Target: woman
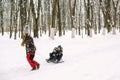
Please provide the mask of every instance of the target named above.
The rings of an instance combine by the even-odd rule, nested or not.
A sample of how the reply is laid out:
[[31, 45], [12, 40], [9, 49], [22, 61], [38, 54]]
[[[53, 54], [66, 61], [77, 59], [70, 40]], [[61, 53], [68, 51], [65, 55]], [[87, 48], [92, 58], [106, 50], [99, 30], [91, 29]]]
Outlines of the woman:
[[23, 36], [23, 40], [21, 44], [21, 46], [24, 46], [25, 43], [26, 47], [26, 57], [28, 62], [32, 68], [31, 70], [34, 70], [39, 69], [40, 64], [36, 61], [34, 59], [33, 61], [35, 54], [36, 48], [34, 44], [33, 38], [27, 33], [24, 33]]

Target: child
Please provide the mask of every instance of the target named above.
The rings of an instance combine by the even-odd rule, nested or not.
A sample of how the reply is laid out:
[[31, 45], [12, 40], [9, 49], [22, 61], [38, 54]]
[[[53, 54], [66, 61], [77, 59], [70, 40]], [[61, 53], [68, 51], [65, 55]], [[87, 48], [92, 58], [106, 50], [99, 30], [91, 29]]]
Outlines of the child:
[[56, 59], [58, 63], [61, 59], [63, 55], [63, 49], [60, 44], [57, 49], [57, 52]]
[[56, 63], [60, 63], [59, 62], [61, 59], [63, 55], [62, 51], [63, 53], [63, 49], [60, 44], [59, 46], [54, 48], [52, 53], [49, 54], [50, 58], [48, 59], [47, 60], [48, 64], [50, 62]]
[[31, 70], [34, 70], [39, 69], [40, 64], [36, 61], [34, 59], [33, 61], [35, 54], [36, 48], [34, 44], [33, 38], [26, 32], [23, 34], [23, 40], [21, 44], [21, 46], [24, 46], [25, 43], [26, 47], [26, 57], [28, 62], [32, 68]]

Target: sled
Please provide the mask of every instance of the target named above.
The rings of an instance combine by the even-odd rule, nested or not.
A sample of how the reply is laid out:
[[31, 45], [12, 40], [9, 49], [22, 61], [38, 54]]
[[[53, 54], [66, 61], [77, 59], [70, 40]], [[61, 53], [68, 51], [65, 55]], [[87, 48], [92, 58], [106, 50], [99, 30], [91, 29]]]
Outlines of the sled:
[[55, 64], [59, 63], [63, 63], [65, 61], [62, 60], [58, 62], [50, 61], [47, 59], [46, 58], [46, 62], [49, 63], [55, 63]]

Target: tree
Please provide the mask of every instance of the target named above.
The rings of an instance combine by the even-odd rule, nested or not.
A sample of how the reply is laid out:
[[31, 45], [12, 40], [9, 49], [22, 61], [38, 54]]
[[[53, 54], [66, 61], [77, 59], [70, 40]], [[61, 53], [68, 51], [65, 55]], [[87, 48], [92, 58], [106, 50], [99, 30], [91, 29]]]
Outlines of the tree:
[[86, 13], [86, 17], [85, 21], [86, 27], [85, 26], [87, 33], [87, 35], [91, 37], [92, 37], [92, 32], [91, 34], [92, 30], [91, 32], [92, 29], [91, 23], [92, 24], [90, 17], [91, 17], [90, 12], [90, 8], [91, 4], [90, 6], [90, 0], [87, 0], [87, 2], [84, 0], [85, 9]]
[[73, 9], [71, 5], [71, 0], [69, 0], [69, 4], [70, 12], [70, 17], [71, 23], [72, 33], [71, 37], [74, 38], [75, 36], [75, 29], [74, 22], [75, 16], [75, 12], [76, 0], [74, 0], [73, 7]]
[[102, 2], [103, 1], [99, 0], [99, 4], [98, 13], [98, 33], [100, 33], [101, 27], [101, 22], [102, 24], [101, 19], [101, 12]]
[[57, 13], [58, 19], [58, 24], [59, 36], [62, 36], [62, 32], [61, 21], [61, 13], [60, 6], [60, 2], [58, 0], [58, 15]]
[[38, 0], [38, 5], [37, 3], [38, 6], [36, 10], [37, 12], [36, 14], [35, 9], [35, 5], [33, 1], [34, 0], [30, 0], [31, 9], [33, 18], [33, 25], [34, 33], [34, 37], [38, 37], [37, 38], [39, 37], [38, 34], [39, 21], [40, 15], [40, 6], [41, 2], [42, 1]]
[[14, 19], [13, 17], [14, 25], [13, 23], [14, 27], [14, 39], [18, 38], [17, 37], [17, 32], [18, 26], [17, 28], [18, 24], [18, 11], [19, 13], [18, 4], [20, 2], [15, 2], [14, 0], [14, 5], [15, 3], [14, 8], [15, 6], [14, 11]]
[[10, 39], [12, 37], [13, 25], [13, 17], [14, 7], [14, 3], [13, 2], [15, 1], [11, 0], [11, 8], [10, 21]]
[[[26, 24], [30, 26], [30, 34], [32, 30], [33, 32], [33, 36], [38, 38], [40, 33], [40, 35], [41, 37], [44, 32], [46, 34], [48, 31], [48, 35], [53, 39], [57, 31], [59, 36], [65, 35], [65, 32], [69, 30], [71, 31], [71, 37], [74, 38], [76, 34], [82, 35], [83, 37], [83, 32], [85, 32], [85, 35], [92, 37], [92, 30], [96, 34], [101, 32], [102, 29], [104, 35], [107, 30], [108, 33], [112, 31], [114, 35], [115, 34], [117, 29], [119, 29], [120, 32], [120, 26], [119, 28], [120, 22], [120, 0], [76, 0], [0, 0], [0, 33], [2, 30], [2, 35], [4, 35], [4, 32], [9, 31], [10, 39], [13, 35], [15, 40], [17, 37], [16, 38], [18, 29], [19, 31], [19, 37], [22, 37], [23, 33], [23, 30]], [[14, 32], [14, 36], [13, 34]]]
[[57, 1], [59, 0], [53, 0], [53, 4], [52, 15], [52, 23], [50, 35], [51, 39], [54, 39], [55, 31], [55, 25], [56, 13], [56, 9]]
[[27, 19], [26, 14], [27, 14], [26, 11], [26, 6], [27, 0], [20, 0], [19, 4], [20, 6], [20, 20], [21, 24], [20, 22], [21, 26], [21, 38], [23, 34], [23, 29], [26, 24], [26, 17]]
[[[106, 28], [108, 33], [111, 31], [111, 27], [110, 23], [111, 23], [110, 10], [111, 6], [110, 8], [110, 1], [112, 0], [107, 0], [103, 1], [101, 0], [102, 7], [102, 11], [104, 18], [104, 29]], [[104, 31], [103, 29], [103, 34], [105, 34], [105, 30]]]
[[4, 31], [3, 22], [3, 9], [2, 0], [0, 0], [0, 26], [2, 33], [2, 35], [4, 35]]
[[46, 2], [47, 6], [46, 4], [47, 8], [47, 23], [49, 35], [48, 33], [49, 37], [50, 36], [50, 32], [51, 22], [51, 9], [50, 11], [51, 7], [51, 3], [52, 5], [51, 0], [47, 0], [47, 4]]
[[113, 30], [113, 34], [116, 34], [116, 30], [115, 27], [116, 29], [117, 19], [117, 13], [119, 0], [113, 1], [115, 0], [112, 0], [113, 8], [114, 11], [112, 12], [114, 12], [113, 17], [112, 26]]
[[67, 9], [67, 0], [63, 0], [63, 3], [61, 3], [62, 14], [61, 12], [62, 19], [61, 23], [63, 28], [63, 35], [65, 35], [65, 30], [66, 26], [67, 22], [66, 24], [67, 12], [68, 12]]
[[119, 7], [119, 11], [118, 9], [119, 13], [118, 11], [119, 18], [118, 16], [119, 20], [118, 18], [118, 22], [119, 26], [118, 24], [119, 28], [119, 33], [120, 31], [120, 5]]

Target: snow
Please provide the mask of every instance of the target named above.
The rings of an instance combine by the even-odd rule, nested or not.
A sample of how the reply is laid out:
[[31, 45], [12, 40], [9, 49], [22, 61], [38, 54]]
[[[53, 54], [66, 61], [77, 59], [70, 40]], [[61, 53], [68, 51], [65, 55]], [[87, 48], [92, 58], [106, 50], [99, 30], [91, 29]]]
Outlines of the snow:
[[[8, 35], [2, 36], [0, 34], [0, 80], [120, 80], [120, 35], [119, 33], [115, 35], [110, 34], [104, 35], [106, 36], [101, 35], [93, 36], [92, 38], [88, 37], [85, 37], [81, 38], [81, 36], [76, 36], [75, 38], [71, 38], [70, 34], [62, 37], [55, 37], [55, 40], [51, 40], [49, 37], [45, 36], [41, 37], [38, 39], [34, 38], [34, 41], [37, 48], [36, 54], [34, 59], [40, 63], [41, 65], [39, 70], [34, 71], [30, 71], [31, 68], [26, 60], [25, 47], [21, 47], [21, 39], [13, 40], [15, 39], [9, 39]], [[53, 50], [53, 48], [59, 45], [59, 44], [63, 46], [63, 57], [64, 63], [57, 64], [49, 63], [48, 63], [44, 60], [49, 57], [49, 53]]]

